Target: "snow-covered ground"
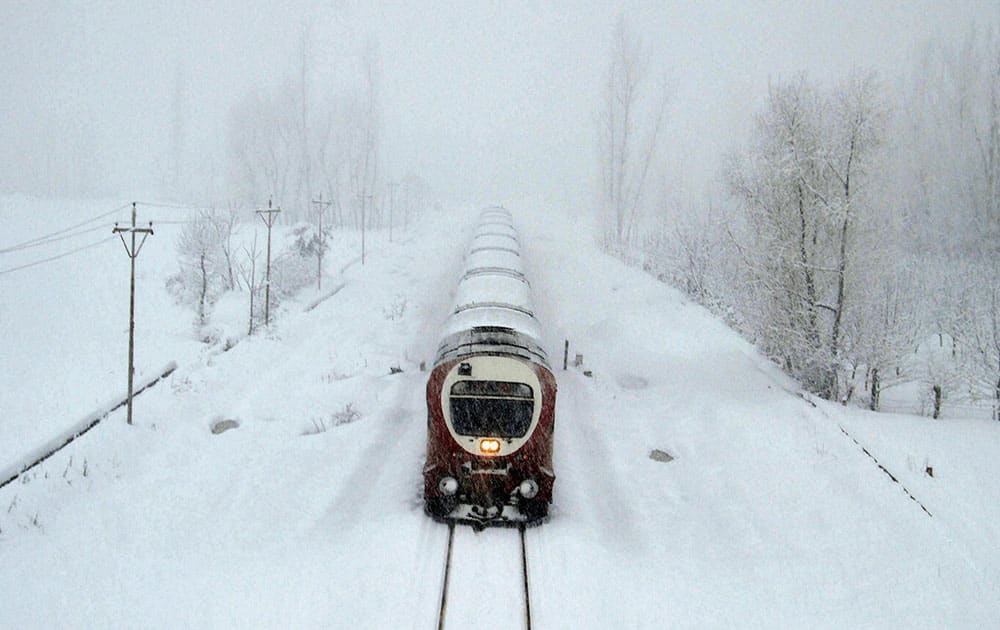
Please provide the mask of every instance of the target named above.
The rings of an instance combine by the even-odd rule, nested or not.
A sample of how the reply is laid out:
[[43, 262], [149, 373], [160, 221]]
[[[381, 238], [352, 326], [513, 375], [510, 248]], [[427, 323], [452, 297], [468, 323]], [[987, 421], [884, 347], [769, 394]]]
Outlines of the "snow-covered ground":
[[[991, 627], [1000, 615], [1000, 423], [872, 414], [811, 400], [729, 329], [673, 290], [597, 251], [587, 219], [529, 202], [510, 207], [520, 228], [535, 302], [558, 380], [555, 501], [549, 522], [526, 532], [534, 628], [686, 627]], [[172, 230], [164, 225], [139, 256], [137, 362], [141, 374], [175, 359], [181, 367], [166, 381], [136, 399], [136, 426], [127, 427], [123, 410], [0, 493], [0, 627], [361, 627], [436, 627], [448, 529], [423, 515], [420, 495], [425, 426], [423, 361], [431, 362], [477, 207], [431, 214], [391, 243], [380, 233], [364, 267], [346, 243], [328, 262], [328, 286], [345, 283], [336, 295], [305, 312], [314, 292], [287, 303], [270, 332], [244, 339], [228, 352], [208, 351], [192, 337], [192, 311], [172, 304], [163, 285], [176, 268]], [[124, 389], [128, 264], [119, 242], [0, 278], [0, 316], [5, 336], [0, 404], [0, 467]], [[468, 532], [456, 538], [456, 563], [449, 594], [449, 627], [513, 624], [520, 601], [509, 531]], [[7, 198], [2, 213], [13, 226], [3, 241], [12, 244], [115, 207]], [[561, 371], [563, 339], [585, 365]], [[219, 419], [235, 419], [241, 426], [214, 436], [209, 427]], [[650, 459], [652, 448], [671, 453], [671, 463]]]

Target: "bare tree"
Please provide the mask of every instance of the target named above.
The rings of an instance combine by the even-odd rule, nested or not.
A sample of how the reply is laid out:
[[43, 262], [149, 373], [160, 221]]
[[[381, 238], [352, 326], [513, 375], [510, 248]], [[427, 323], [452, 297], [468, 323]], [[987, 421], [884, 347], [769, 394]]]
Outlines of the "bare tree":
[[377, 205], [380, 156], [381, 103], [379, 97], [379, 56], [376, 42], [370, 41], [358, 52], [323, 56], [321, 39], [313, 37], [308, 25], [303, 24], [298, 44], [279, 89], [250, 91], [231, 111], [228, 129], [231, 180], [241, 198], [257, 200], [270, 198], [280, 202], [285, 211], [282, 220], [293, 223], [310, 217], [313, 191], [324, 190], [332, 194], [334, 223], [339, 227], [345, 223], [345, 210], [354, 212], [354, 226], [360, 226], [360, 214], [365, 214], [370, 227], [381, 223]]
[[217, 264], [219, 268], [218, 272], [223, 278], [226, 290], [231, 291], [237, 288], [234, 266], [233, 238], [238, 232], [240, 221], [240, 211], [236, 205], [232, 204], [224, 211], [214, 211], [203, 213], [201, 219], [207, 221], [211, 227], [218, 249]]
[[171, 101], [170, 155], [168, 181], [170, 189], [175, 193], [180, 191], [187, 172], [185, 163], [187, 151], [187, 117], [186, 113], [188, 97], [186, 75], [183, 64], [178, 62], [176, 66]]
[[634, 239], [636, 222], [645, 200], [645, 188], [656, 153], [668, 98], [666, 85], [651, 86], [648, 55], [638, 36], [629, 29], [624, 15], [620, 15], [615, 28], [601, 107], [598, 114], [600, 163], [602, 176], [602, 203], [604, 215], [604, 246], [625, 251]]
[[906, 155], [911, 156], [901, 167], [900, 186], [912, 221], [915, 249], [923, 253], [920, 264], [926, 270], [923, 311], [925, 335], [936, 335], [940, 345], [950, 345], [950, 353], [927, 353], [928, 364], [921, 369], [947, 375], [943, 395], [952, 401], [967, 396], [996, 398], [996, 386], [1000, 379], [1000, 358], [995, 358], [991, 337], [995, 321], [996, 260], [1000, 255], [1000, 34], [994, 29], [972, 28], [960, 44], [937, 39], [925, 43], [912, 73], [906, 97], [904, 137]]
[[378, 96], [379, 76], [379, 57], [376, 41], [370, 40], [359, 57], [357, 71], [360, 96], [355, 100], [350, 110], [349, 128], [354, 130], [350, 143], [350, 187], [355, 204], [354, 225], [359, 228], [363, 219], [366, 229], [381, 224], [376, 202], [378, 195], [379, 141], [381, 124], [381, 110]]
[[258, 245], [257, 232], [255, 230], [251, 246], [243, 245], [243, 251], [247, 260], [238, 264], [238, 273], [249, 293], [248, 334], [253, 335], [256, 323], [263, 317], [261, 308], [258, 299], [262, 290], [262, 285], [258, 283], [257, 266], [258, 259], [264, 254]]
[[301, 27], [299, 47], [298, 95], [298, 135], [297, 139], [300, 149], [298, 187], [296, 199], [307, 210], [310, 206], [313, 188], [312, 175], [314, 158], [310, 148], [310, 139], [312, 132], [310, 125], [310, 92], [309, 88], [310, 72], [310, 33], [308, 25], [304, 21]]
[[297, 151], [293, 148], [294, 131], [289, 122], [289, 100], [285, 92], [272, 96], [251, 92], [231, 111], [228, 135], [230, 151], [232, 177], [239, 196], [248, 199], [272, 198], [280, 200], [290, 195], [289, 180], [295, 169]]

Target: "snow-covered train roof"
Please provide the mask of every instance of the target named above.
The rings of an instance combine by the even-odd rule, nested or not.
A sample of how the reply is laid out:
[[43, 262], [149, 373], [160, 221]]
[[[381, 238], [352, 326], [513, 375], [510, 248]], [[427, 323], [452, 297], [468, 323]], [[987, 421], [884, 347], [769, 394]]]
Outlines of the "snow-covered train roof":
[[533, 314], [529, 286], [523, 276], [508, 274], [501, 270], [484, 270], [480, 268], [477, 272], [463, 277], [458, 286], [455, 301], [455, 313], [471, 309], [477, 305], [493, 304], [498, 305], [508, 305], [511, 309], [516, 310], [529, 314]]
[[470, 253], [478, 251], [497, 249], [503, 251], [509, 251], [519, 254], [520, 248], [519, 242], [515, 236], [496, 232], [476, 233], [470, 248]]
[[540, 327], [534, 315], [529, 282], [525, 275], [520, 240], [509, 212], [502, 208], [490, 208], [482, 212], [467, 251], [463, 271], [460, 277], [453, 306], [442, 332], [442, 341], [438, 354], [439, 362], [463, 352], [493, 352], [515, 354], [547, 365], [545, 354], [539, 345]]
[[524, 271], [523, 266], [523, 262], [519, 254], [506, 249], [484, 249], [475, 248], [466, 255], [465, 266], [465, 272], [474, 269], [491, 268], [506, 269], [517, 272], [523, 275]]

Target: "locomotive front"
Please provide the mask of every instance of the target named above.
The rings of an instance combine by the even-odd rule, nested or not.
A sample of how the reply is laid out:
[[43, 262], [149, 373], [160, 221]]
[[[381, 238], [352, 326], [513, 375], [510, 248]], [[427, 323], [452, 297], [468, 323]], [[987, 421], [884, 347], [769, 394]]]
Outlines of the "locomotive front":
[[470, 522], [475, 525], [534, 522], [546, 517], [553, 493], [552, 445], [556, 384], [538, 341], [538, 325], [531, 310], [529, 284], [523, 273], [518, 239], [506, 209], [484, 210], [467, 257], [465, 270], [458, 288], [455, 308], [445, 325], [445, 333], [427, 385], [428, 427], [427, 458], [423, 473], [426, 512], [439, 519]]

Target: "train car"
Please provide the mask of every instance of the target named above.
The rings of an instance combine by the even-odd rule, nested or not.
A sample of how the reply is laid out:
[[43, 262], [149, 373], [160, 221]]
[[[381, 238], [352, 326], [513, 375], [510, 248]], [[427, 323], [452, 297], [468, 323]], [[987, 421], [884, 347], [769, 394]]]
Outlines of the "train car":
[[540, 328], [532, 309], [530, 285], [523, 266], [519, 236], [508, 211], [500, 207], [483, 210], [468, 250], [453, 309], [446, 320], [437, 356], [427, 384], [428, 434], [426, 463], [423, 470], [426, 513], [440, 520], [466, 522], [476, 526], [537, 523], [547, 517], [555, 476], [552, 465], [554, 417], [557, 386], [540, 343]]

